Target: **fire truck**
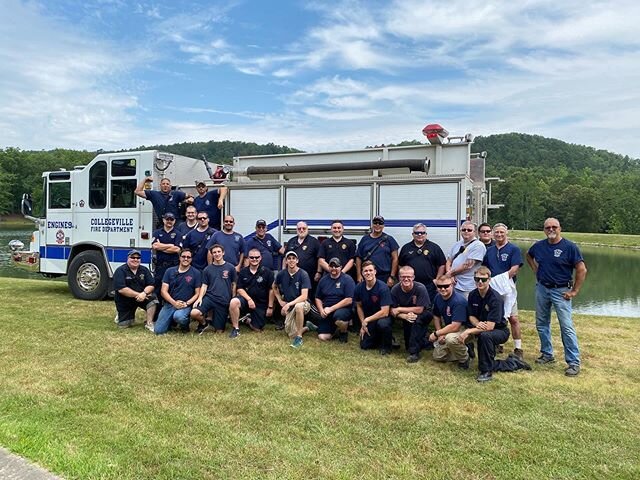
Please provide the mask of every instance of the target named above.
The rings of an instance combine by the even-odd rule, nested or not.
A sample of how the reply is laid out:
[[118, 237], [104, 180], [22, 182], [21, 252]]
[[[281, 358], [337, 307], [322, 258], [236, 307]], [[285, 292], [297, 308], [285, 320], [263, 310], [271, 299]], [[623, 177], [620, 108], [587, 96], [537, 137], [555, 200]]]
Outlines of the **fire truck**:
[[490, 202], [485, 175], [485, 153], [471, 153], [473, 135], [451, 136], [440, 125], [432, 124], [422, 130], [429, 144], [390, 147], [384, 146], [344, 151], [234, 157], [232, 166], [211, 165], [201, 160], [153, 150], [98, 154], [88, 165], [65, 171], [43, 172], [43, 215], [34, 218], [31, 196], [25, 193], [22, 204], [23, 214], [36, 224], [28, 250], [17, 241], [11, 242], [13, 263], [52, 278], [66, 275], [71, 292], [79, 299], [99, 300], [110, 294], [113, 271], [126, 260], [128, 250], [135, 248], [141, 250], [143, 264], [152, 265], [152, 232], [157, 221], [151, 203], [134, 195], [136, 184], [149, 175], [153, 177], [153, 188], [158, 188], [161, 178], [169, 178], [175, 188], [195, 195], [195, 181], [209, 175], [209, 186], [214, 188], [222, 184], [229, 188], [224, 211], [236, 218], [235, 230], [247, 236], [253, 235], [256, 219], [266, 219], [269, 232], [282, 243], [296, 233], [296, 223], [302, 220], [309, 224], [309, 232], [322, 240], [329, 235], [332, 221], [339, 218], [345, 224], [345, 236], [355, 240], [369, 232], [371, 219], [378, 214], [385, 218], [385, 233], [394, 236], [400, 245], [411, 239], [411, 227], [418, 222], [428, 226], [429, 239], [439, 244], [446, 252], [458, 238], [458, 227], [463, 220], [484, 221]]

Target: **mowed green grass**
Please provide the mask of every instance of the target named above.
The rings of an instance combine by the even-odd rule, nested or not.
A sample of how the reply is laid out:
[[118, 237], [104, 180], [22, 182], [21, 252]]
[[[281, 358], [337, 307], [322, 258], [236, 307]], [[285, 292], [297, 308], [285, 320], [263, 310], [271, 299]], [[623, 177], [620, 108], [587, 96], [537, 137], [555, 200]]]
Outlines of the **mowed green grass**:
[[[562, 232], [562, 236], [572, 241], [581, 245], [607, 246], [640, 249], [640, 235], [607, 234], [593, 233]], [[509, 234], [510, 240], [534, 241], [546, 238], [542, 229], [538, 231], [522, 230], [511, 230]]]
[[[0, 279], [2, 334], [0, 338], [0, 444], [68, 479], [304, 479], [399, 478], [540, 479], [639, 478], [640, 394], [638, 319], [575, 317], [583, 354], [583, 373], [577, 378], [565, 378], [563, 363], [510, 374], [496, 374], [493, 383], [477, 384], [476, 370], [460, 371], [453, 365], [436, 364], [426, 356], [417, 364], [406, 364], [403, 350], [382, 358], [376, 351], [361, 351], [352, 335], [348, 344], [322, 343], [308, 335], [301, 350], [293, 350], [282, 332], [248, 333], [232, 341], [225, 335], [155, 337], [138, 324], [129, 330], [118, 330], [113, 323], [113, 302], [83, 302], [72, 298], [63, 282]], [[523, 316], [525, 356], [532, 364], [537, 354], [537, 340], [531, 312]], [[556, 322], [553, 339], [560, 339]]]

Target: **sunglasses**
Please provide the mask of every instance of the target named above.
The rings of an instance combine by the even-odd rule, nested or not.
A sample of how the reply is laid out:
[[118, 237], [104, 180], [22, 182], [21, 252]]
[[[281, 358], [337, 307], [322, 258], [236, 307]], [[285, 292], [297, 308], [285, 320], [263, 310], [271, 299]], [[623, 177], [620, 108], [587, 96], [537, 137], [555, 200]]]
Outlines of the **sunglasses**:
[[141, 260], [141, 257], [139, 256], [132, 256], [128, 258], [131, 258], [129, 259], [136, 260]]
[[414, 231], [413, 234], [416, 235], [420, 236], [425, 235], [426, 235], [427, 232], [425, 231]]
[[475, 277], [474, 275], [474, 282], [478, 283], [485, 283], [489, 281], [489, 277]]
[[464, 232], [472, 232], [475, 230], [471, 228], [462, 228], [461, 231]]
[[560, 227], [556, 226], [547, 226], [543, 228], [545, 229], [543, 230], [556, 230]]
[[384, 225], [384, 222], [378, 221], [373, 221], [372, 224], [375, 225]]
[[262, 257], [258, 256], [248, 256], [249, 259], [256, 260], [258, 260]]
[[478, 232], [483, 233], [491, 233], [491, 230], [481, 230]]
[[208, 217], [197, 217], [197, 220], [201, 221], [204, 220], [208, 220]]
[[185, 259], [192, 259], [192, 256], [189, 256], [181, 255], [180, 258]]
[[441, 284], [437, 284], [436, 287], [441, 290], [445, 290], [452, 286], [452, 284], [446, 284], [448, 285]]

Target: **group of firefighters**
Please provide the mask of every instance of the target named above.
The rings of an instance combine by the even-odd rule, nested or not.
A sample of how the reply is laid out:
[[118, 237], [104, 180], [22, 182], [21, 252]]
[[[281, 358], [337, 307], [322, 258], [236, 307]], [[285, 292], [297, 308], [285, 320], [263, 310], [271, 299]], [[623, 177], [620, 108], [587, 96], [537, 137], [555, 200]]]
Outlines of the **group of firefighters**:
[[[288, 334], [293, 348], [301, 348], [305, 332], [316, 332], [319, 340], [347, 342], [350, 333], [358, 333], [361, 349], [377, 349], [385, 356], [395, 348], [400, 348], [392, 334], [394, 321], [401, 322], [408, 363], [418, 362], [423, 351], [431, 349], [434, 361], [451, 362], [466, 370], [478, 351], [478, 382], [491, 381], [493, 372], [532, 368], [524, 359], [517, 305], [516, 279], [523, 262], [519, 247], [509, 242], [507, 225], [500, 223], [493, 226], [465, 221], [460, 227], [460, 238], [446, 255], [438, 245], [427, 238], [427, 227], [420, 222], [412, 227], [412, 240], [400, 248], [395, 239], [384, 232], [384, 217], [374, 216], [370, 231], [357, 243], [344, 237], [344, 224], [338, 219], [331, 224], [331, 236], [321, 242], [310, 234], [307, 223], [297, 223], [296, 234], [283, 245], [268, 233], [267, 221], [256, 220], [255, 232], [246, 238], [234, 230], [234, 216], [224, 215], [220, 231], [208, 224], [220, 212], [226, 192], [209, 199], [208, 208], [197, 208], [197, 201], [175, 194], [166, 178], [159, 192], [146, 190], [142, 181], [135, 193], [151, 201], [162, 224], [153, 234], [154, 274], [141, 264], [141, 252], [130, 250], [127, 261], [113, 273], [118, 327], [132, 326], [137, 308], [146, 310], [145, 328], [159, 335], [174, 329], [189, 333], [191, 322], [196, 322], [196, 333], [223, 332], [231, 322], [230, 338], [237, 338], [242, 324], [254, 332], [262, 332], [269, 320]], [[560, 323], [568, 377], [581, 372], [578, 344], [571, 317], [571, 299], [579, 291], [587, 271], [577, 246], [560, 236], [560, 222], [552, 218], [544, 222], [547, 239], [535, 243], [527, 253], [527, 261], [537, 274], [536, 299], [536, 326], [542, 343], [537, 364], [555, 363], [550, 336], [550, 306], [555, 307]], [[504, 359], [495, 359], [512, 333], [515, 349]], [[178, 224], [178, 203], [188, 202], [183, 223]], [[211, 194], [203, 182], [197, 182], [198, 198]]]

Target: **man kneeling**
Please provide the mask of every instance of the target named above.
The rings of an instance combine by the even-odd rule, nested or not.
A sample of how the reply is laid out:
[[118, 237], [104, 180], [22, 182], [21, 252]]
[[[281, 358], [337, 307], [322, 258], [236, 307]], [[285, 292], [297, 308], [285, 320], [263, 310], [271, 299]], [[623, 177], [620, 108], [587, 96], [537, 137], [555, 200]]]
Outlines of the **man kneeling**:
[[348, 328], [352, 315], [352, 307], [355, 284], [354, 280], [348, 275], [342, 272], [342, 264], [339, 258], [335, 257], [329, 260], [329, 275], [324, 275], [319, 282], [316, 292], [315, 303], [321, 318], [318, 328], [318, 339], [325, 341], [331, 340], [337, 331], [340, 342], [346, 343], [348, 339]]

